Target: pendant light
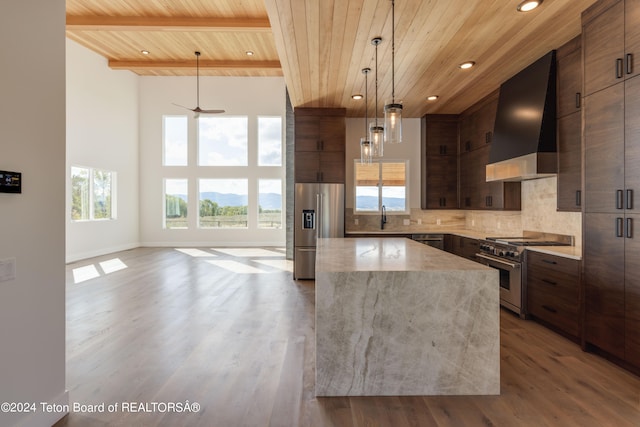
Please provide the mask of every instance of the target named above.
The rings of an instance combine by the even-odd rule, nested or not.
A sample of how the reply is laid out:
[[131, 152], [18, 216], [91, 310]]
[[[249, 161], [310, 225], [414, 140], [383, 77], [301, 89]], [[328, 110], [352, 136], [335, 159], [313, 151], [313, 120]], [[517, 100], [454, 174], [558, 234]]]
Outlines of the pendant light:
[[395, 78], [394, 74], [395, 58], [395, 0], [391, 0], [392, 6], [392, 68], [391, 72], [392, 78], [392, 101], [384, 106], [385, 119], [384, 126], [384, 141], [390, 143], [402, 143], [402, 104], [395, 101]]
[[383, 157], [384, 129], [382, 125], [378, 123], [378, 46], [383, 39], [379, 37], [375, 37], [370, 41], [375, 47], [375, 68], [376, 66], [375, 75], [375, 112], [374, 110], [375, 121], [370, 124], [369, 131], [369, 139], [372, 145], [372, 153], [373, 157]]
[[365, 121], [364, 119], [365, 126], [365, 136], [360, 139], [360, 150], [361, 158], [360, 162], [363, 164], [368, 164], [372, 163], [372, 145], [370, 141], [367, 137], [368, 111], [368, 73], [372, 70], [369, 68], [365, 68], [361, 70], [365, 77]]

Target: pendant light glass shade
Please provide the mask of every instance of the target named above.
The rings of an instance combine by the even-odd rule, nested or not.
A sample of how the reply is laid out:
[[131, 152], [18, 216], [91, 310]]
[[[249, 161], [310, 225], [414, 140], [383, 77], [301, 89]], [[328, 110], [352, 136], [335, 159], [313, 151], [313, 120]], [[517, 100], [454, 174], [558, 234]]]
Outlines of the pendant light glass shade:
[[370, 141], [366, 137], [362, 137], [360, 141], [360, 162], [364, 164], [368, 164], [372, 163], [372, 146]]
[[384, 120], [384, 140], [389, 143], [393, 144], [402, 142], [402, 104], [392, 102], [384, 106], [385, 119]]
[[383, 151], [384, 143], [383, 145], [384, 137], [384, 130], [383, 126], [379, 125], [377, 121], [370, 123], [369, 129], [369, 140], [372, 145], [372, 157], [383, 157]]
[[391, 48], [392, 56], [392, 65], [391, 69], [392, 83], [392, 97], [391, 102], [387, 103], [384, 107], [385, 120], [384, 121], [384, 142], [393, 144], [402, 142], [402, 104], [396, 102], [395, 97], [395, 13], [395, 0], [391, 0], [392, 6], [392, 44]]

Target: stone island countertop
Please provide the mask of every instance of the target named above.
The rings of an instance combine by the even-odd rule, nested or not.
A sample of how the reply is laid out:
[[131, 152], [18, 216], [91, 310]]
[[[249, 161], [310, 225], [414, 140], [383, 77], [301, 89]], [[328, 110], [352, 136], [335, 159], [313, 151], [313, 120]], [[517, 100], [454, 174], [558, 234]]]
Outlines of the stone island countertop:
[[345, 239], [319, 239], [316, 263], [316, 396], [411, 395], [494, 395], [500, 393], [499, 342], [499, 282], [497, 270], [404, 238], [349, 238]]

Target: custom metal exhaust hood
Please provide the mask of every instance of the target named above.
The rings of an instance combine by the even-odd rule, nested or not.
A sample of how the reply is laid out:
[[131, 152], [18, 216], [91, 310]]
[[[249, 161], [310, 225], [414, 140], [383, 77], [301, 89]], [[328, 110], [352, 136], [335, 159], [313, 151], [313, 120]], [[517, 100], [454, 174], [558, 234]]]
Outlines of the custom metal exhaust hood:
[[486, 181], [519, 181], [550, 176], [557, 174], [556, 133], [556, 74], [555, 51], [551, 51], [541, 58], [502, 84], [500, 90], [493, 140], [489, 155], [489, 163], [486, 167]]

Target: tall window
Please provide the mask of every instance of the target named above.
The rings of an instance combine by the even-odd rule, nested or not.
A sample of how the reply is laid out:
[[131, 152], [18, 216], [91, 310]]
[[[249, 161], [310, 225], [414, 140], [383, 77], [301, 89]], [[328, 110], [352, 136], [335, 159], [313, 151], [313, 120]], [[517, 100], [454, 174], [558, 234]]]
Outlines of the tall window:
[[71, 169], [71, 219], [75, 221], [112, 219], [116, 218], [115, 211], [115, 172], [97, 169], [72, 166]]
[[400, 212], [405, 213], [409, 211], [407, 196], [407, 189], [408, 161], [382, 161], [369, 164], [363, 164], [357, 159], [354, 163], [355, 179], [355, 211], [360, 213], [373, 212], [380, 212], [383, 204], [388, 212]]
[[166, 166], [186, 166], [188, 163], [188, 125], [187, 116], [163, 116], [163, 164]]
[[259, 179], [258, 184], [259, 191], [258, 198], [259, 207], [258, 218], [258, 227], [270, 229], [282, 229], [282, 180], [278, 179]]
[[198, 164], [202, 166], [248, 166], [248, 120], [247, 116], [239, 117], [217, 116], [201, 116], [198, 120], [198, 132], [199, 160]]
[[282, 121], [281, 117], [258, 117], [258, 166], [282, 166]]
[[187, 216], [188, 186], [188, 179], [165, 179], [165, 205], [164, 228], [171, 229], [182, 229], [187, 228]]
[[248, 179], [199, 179], [199, 224], [200, 228], [247, 228], [248, 224]]

